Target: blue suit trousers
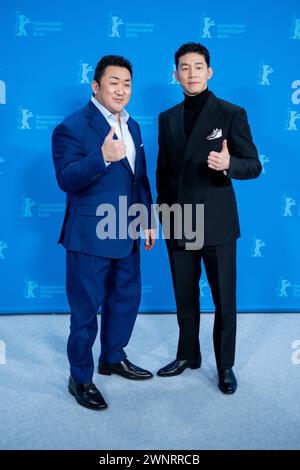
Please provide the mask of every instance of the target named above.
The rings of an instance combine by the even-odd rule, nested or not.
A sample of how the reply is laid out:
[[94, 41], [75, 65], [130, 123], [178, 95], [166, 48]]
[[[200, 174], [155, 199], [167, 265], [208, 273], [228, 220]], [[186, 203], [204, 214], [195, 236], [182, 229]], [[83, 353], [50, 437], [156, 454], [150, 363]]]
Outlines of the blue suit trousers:
[[140, 255], [139, 248], [135, 242], [133, 250], [127, 257], [117, 259], [94, 256], [67, 250], [67, 268], [66, 289], [71, 312], [70, 332], [67, 349], [71, 375], [77, 383], [91, 383], [94, 370], [94, 365], [92, 348], [96, 338], [98, 329], [97, 313], [101, 305], [101, 333], [100, 337], [101, 347], [100, 360], [106, 363], [118, 363], [126, 357], [124, 350], [129, 341], [137, 315], [141, 297]]

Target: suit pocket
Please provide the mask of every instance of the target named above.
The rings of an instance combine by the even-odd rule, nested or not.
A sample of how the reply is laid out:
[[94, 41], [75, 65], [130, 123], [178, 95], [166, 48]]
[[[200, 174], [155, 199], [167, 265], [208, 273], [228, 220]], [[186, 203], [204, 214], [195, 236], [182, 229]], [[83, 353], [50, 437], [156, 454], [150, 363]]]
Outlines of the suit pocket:
[[212, 140], [206, 140], [206, 144], [208, 149], [208, 153], [211, 151], [221, 152], [222, 148], [222, 142], [223, 144], [224, 137], [220, 137]]

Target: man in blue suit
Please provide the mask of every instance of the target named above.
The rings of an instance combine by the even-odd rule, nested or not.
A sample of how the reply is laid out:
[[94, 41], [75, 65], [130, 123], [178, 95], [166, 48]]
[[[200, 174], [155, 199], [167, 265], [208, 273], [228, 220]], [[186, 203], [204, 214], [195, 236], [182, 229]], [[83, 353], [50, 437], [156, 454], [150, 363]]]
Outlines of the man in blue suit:
[[133, 380], [152, 378], [152, 373], [130, 363], [124, 351], [130, 338], [140, 303], [141, 289], [139, 239], [128, 232], [133, 221], [131, 209], [136, 204], [142, 204], [146, 211], [141, 221], [145, 236], [145, 250], [151, 250], [155, 243], [156, 231], [151, 225], [151, 210], [152, 198], [146, 171], [145, 155], [139, 126], [124, 109], [131, 98], [132, 67], [129, 61], [122, 57], [109, 55], [102, 58], [97, 65], [92, 86], [93, 96], [86, 106], [64, 120], [54, 131], [52, 140], [54, 164], [59, 187], [68, 194], [66, 212], [59, 242], [67, 249], [67, 268], [66, 289], [71, 312], [70, 334], [67, 348], [70, 365], [69, 391], [81, 405], [94, 409], [105, 409], [107, 404], [92, 380], [94, 369], [92, 349], [97, 333], [97, 311], [101, 305], [101, 351], [98, 367], [99, 374], [110, 375], [114, 373]]

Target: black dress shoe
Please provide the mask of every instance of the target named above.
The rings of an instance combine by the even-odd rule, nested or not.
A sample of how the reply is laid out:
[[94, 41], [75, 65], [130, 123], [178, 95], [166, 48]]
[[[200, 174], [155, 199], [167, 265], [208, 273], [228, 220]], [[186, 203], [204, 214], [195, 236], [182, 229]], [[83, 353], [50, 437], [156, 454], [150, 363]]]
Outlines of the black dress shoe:
[[237, 387], [237, 382], [234, 374], [232, 368], [228, 368], [230, 369], [220, 370], [219, 373], [219, 383], [218, 385], [220, 390], [225, 394], [232, 394], [236, 391]]
[[151, 372], [143, 369], [133, 364], [126, 358], [118, 363], [110, 364], [106, 364], [99, 362], [98, 371], [99, 374], [106, 375], [116, 374], [132, 380], [140, 380], [152, 378], [153, 376]]
[[201, 364], [201, 358], [197, 358], [199, 359], [189, 360], [180, 360], [176, 359], [172, 362], [159, 370], [157, 373], [158, 376], [165, 377], [173, 376], [181, 374], [186, 368], [195, 369], [200, 368]]
[[68, 389], [71, 395], [73, 395], [79, 404], [87, 408], [96, 410], [100, 410], [104, 409], [108, 406], [100, 392], [93, 383], [85, 384], [77, 384], [71, 376], [70, 376], [68, 385]]

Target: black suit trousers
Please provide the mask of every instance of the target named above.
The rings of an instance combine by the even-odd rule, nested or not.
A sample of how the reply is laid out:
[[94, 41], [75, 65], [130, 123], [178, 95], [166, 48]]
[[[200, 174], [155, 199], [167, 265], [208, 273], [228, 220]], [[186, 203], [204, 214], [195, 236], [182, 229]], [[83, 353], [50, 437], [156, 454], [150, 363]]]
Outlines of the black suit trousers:
[[181, 360], [188, 359], [195, 359], [200, 357], [199, 329], [200, 325], [200, 292], [199, 285], [201, 274], [201, 264], [202, 258], [204, 264], [215, 307], [215, 313], [213, 335], [215, 356], [218, 369], [227, 369], [234, 365], [236, 335], [236, 239], [227, 243], [211, 246], [204, 246], [201, 250], [193, 251], [188, 251], [184, 249], [174, 249], [174, 244], [167, 240], [167, 246], [172, 274], [173, 284], [177, 308], [177, 316], [179, 327], [179, 338], [177, 354], [177, 358]]

